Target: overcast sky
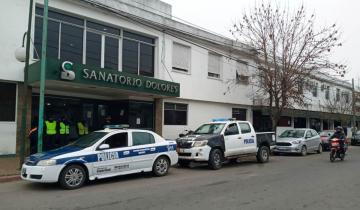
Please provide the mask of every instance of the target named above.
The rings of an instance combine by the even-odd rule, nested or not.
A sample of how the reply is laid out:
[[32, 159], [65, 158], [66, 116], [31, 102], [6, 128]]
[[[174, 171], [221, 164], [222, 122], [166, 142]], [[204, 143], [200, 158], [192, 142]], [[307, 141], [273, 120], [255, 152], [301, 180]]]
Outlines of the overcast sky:
[[[346, 81], [355, 78], [356, 84], [360, 81], [360, 53], [358, 52], [360, 48], [360, 0], [270, 0], [270, 1], [287, 7], [294, 8], [304, 3], [306, 8], [309, 13], [315, 13], [316, 17], [316, 25], [322, 25], [326, 24], [329, 25], [335, 23], [340, 26], [342, 33], [343, 46], [335, 50], [333, 57], [335, 61], [340, 61], [345, 62], [348, 66], [348, 72], [345, 77]], [[231, 37], [229, 30], [234, 22], [242, 16], [243, 11], [253, 7], [256, 3], [263, 2], [256, 0], [161, 0], [172, 5], [173, 16], [183, 19], [197, 25], [228, 37]]]

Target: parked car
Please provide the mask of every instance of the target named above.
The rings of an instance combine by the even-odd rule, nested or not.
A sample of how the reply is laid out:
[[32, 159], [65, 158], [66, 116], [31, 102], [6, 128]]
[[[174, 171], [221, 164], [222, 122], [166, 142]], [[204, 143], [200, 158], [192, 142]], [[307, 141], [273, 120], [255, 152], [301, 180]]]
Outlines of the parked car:
[[359, 130], [355, 132], [352, 137], [351, 141], [351, 145], [356, 145], [360, 143], [360, 130]]
[[323, 147], [323, 150], [326, 151], [330, 150], [330, 148], [331, 146], [329, 141], [331, 136], [335, 133], [335, 130], [324, 130], [318, 135], [320, 135], [320, 139]]
[[80, 187], [84, 184], [86, 180], [92, 180], [106, 178], [113, 176], [152, 171], [157, 176], [163, 176], [167, 174], [171, 165], [176, 165], [178, 160], [178, 156], [176, 152], [176, 141], [167, 141], [155, 133], [147, 130], [127, 129], [114, 129], [106, 128], [106, 129], [94, 132], [79, 138], [78, 140], [64, 147], [49, 151], [35, 154], [28, 157], [22, 167], [21, 174], [22, 179], [34, 182], [51, 183], [59, 182], [61, 186], [67, 189], [75, 189]]
[[275, 143], [275, 135], [273, 132], [263, 133], [255, 133], [253, 126], [248, 121], [237, 121], [233, 119], [216, 119], [212, 122], [206, 123], [202, 125], [192, 133], [189, 135], [182, 136], [175, 141], [177, 141], [179, 160], [178, 162], [180, 166], [187, 166], [192, 162], [207, 162], [210, 168], [215, 170], [221, 168], [224, 161], [227, 160], [234, 160], [240, 157], [247, 156], [255, 156], [260, 163], [268, 162], [270, 154], [270, 150]]
[[274, 154], [283, 153], [297, 153], [302, 155], [303, 156], [307, 155], [308, 152], [314, 152], [321, 153], [323, 148], [321, 142], [319, 134], [314, 130], [312, 129], [288, 129], [283, 132], [276, 140], [276, 147], [275, 147], [273, 152]]

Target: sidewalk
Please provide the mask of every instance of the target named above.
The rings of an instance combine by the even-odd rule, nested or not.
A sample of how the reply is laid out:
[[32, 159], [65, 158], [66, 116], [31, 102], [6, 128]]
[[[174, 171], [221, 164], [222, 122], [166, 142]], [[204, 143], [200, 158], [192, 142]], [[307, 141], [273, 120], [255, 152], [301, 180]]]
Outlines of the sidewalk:
[[3, 182], [19, 180], [20, 179], [19, 174], [20, 173], [19, 168], [19, 158], [17, 157], [0, 157], [0, 183]]

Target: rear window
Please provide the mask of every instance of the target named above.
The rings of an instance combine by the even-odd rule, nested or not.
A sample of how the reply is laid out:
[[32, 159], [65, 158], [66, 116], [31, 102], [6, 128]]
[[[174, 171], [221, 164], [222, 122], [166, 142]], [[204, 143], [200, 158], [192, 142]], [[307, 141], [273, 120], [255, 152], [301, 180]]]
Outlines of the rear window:
[[142, 145], [151, 144], [155, 143], [155, 139], [153, 135], [149, 133], [145, 132], [132, 132], [133, 146]]

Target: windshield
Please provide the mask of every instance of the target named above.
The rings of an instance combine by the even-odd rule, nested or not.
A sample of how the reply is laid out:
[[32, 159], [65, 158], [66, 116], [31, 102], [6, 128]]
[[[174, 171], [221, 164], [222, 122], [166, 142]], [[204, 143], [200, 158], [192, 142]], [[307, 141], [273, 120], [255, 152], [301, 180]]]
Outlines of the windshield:
[[319, 134], [321, 136], [329, 136], [333, 135], [334, 132], [330, 131], [324, 131]]
[[89, 134], [81, 137], [74, 142], [69, 144], [69, 145], [84, 148], [91, 146], [94, 144], [103, 137], [107, 134], [109, 134], [106, 132], [93, 132]]
[[201, 126], [197, 129], [195, 130], [194, 134], [219, 134], [221, 132], [225, 125], [224, 123], [215, 123], [211, 124], [205, 124]]
[[299, 138], [304, 137], [305, 130], [287, 130], [283, 132], [280, 136], [280, 138]]

